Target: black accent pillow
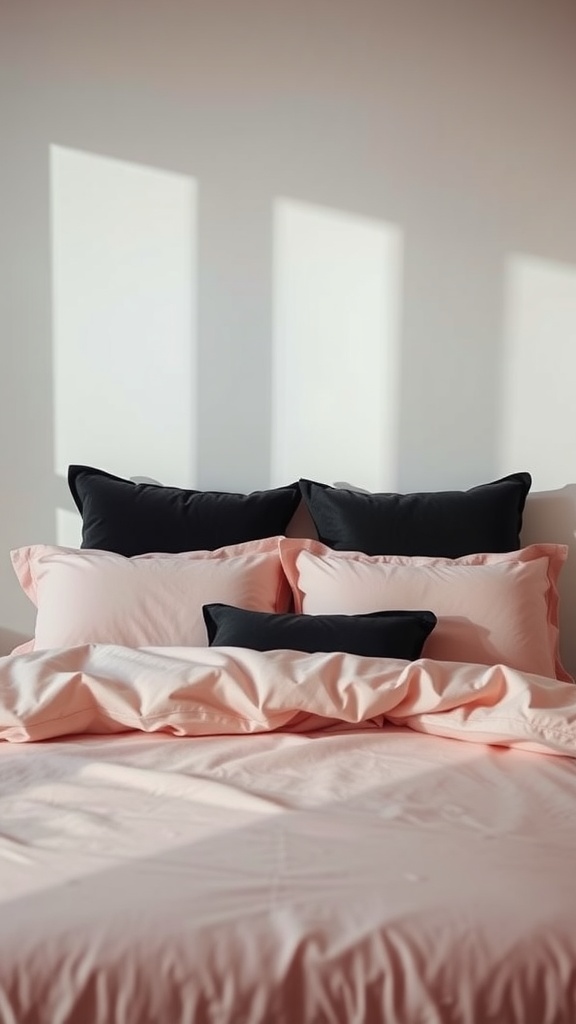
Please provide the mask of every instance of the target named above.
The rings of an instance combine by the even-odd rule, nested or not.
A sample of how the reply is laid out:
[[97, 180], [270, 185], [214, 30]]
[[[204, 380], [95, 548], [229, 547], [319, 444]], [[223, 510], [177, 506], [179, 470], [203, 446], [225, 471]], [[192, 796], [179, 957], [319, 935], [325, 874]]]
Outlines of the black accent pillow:
[[92, 467], [70, 465], [68, 472], [69, 487], [83, 520], [82, 547], [107, 550], [127, 556], [156, 552], [180, 552], [188, 550], [213, 550], [220, 547], [283, 534], [300, 500], [298, 484], [246, 494], [210, 491], [200, 491], [133, 482]]
[[335, 614], [331, 615], [279, 614], [251, 611], [220, 603], [212, 603], [202, 607], [210, 646], [224, 646], [241, 647], [261, 651], [284, 649], [313, 653], [320, 652], [344, 652], [368, 657], [397, 658], [411, 661], [419, 658], [424, 644], [437, 622], [436, 616], [430, 611], [379, 611], [357, 615]]
[[376, 554], [457, 558], [468, 554], [511, 551], [521, 547], [520, 535], [524, 506], [532, 481], [529, 473], [522, 472], [464, 491], [444, 491], [401, 494], [395, 493], [362, 493], [304, 479], [299, 480], [302, 495], [322, 543], [334, 549], [362, 552], [372, 556]]

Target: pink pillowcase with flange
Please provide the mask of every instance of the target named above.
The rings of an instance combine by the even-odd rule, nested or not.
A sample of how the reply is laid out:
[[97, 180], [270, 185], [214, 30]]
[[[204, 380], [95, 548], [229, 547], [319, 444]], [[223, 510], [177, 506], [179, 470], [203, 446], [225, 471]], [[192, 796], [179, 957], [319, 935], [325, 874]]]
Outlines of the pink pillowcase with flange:
[[277, 538], [268, 538], [205, 552], [195, 551], [176, 554], [146, 554], [130, 558], [106, 551], [38, 545], [11, 551], [12, 563], [22, 588], [37, 608], [34, 649], [69, 647], [91, 642], [132, 647], [157, 646], [208, 646], [202, 611], [203, 603], [221, 602], [252, 610], [285, 613], [291, 605], [290, 592], [281, 567]]
[[359, 553], [336, 551], [318, 542], [281, 538], [279, 542], [281, 560], [293, 593], [296, 611], [315, 614], [355, 614], [388, 609], [430, 609], [438, 618], [437, 626], [425, 643], [422, 656], [438, 660], [486, 664], [503, 664], [518, 670], [567, 681], [573, 681], [559, 660], [558, 597], [558, 577], [567, 556], [567, 546], [552, 544], [536, 544], [514, 552], [498, 554], [474, 554], [455, 559], [397, 556], [370, 556]]

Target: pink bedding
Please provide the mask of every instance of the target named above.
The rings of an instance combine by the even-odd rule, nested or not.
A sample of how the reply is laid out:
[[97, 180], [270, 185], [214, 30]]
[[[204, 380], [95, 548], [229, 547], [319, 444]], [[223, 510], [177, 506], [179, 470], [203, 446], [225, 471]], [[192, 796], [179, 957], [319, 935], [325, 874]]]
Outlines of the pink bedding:
[[[576, 891], [573, 862], [576, 843], [575, 687], [501, 669], [433, 662], [382, 664], [348, 656], [269, 654], [224, 649], [144, 651], [87, 647], [22, 655], [0, 661], [0, 726], [5, 739], [53, 738], [48, 742], [0, 743], [0, 1021], [36, 1024], [490, 1024], [573, 1024], [576, 1019]], [[525, 745], [569, 756], [551, 757], [512, 747]], [[457, 742], [422, 732], [434, 732], [476, 742]]]
[[501, 665], [489, 666], [421, 659], [412, 663], [337, 653], [306, 654], [295, 651], [260, 652], [238, 648], [177, 648], [137, 649], [100, 645], [86, 645], [69, 649], [35, 652], [0, 660], [0, 738], [11, 742], [43, 740], [81, 733], [116, 733], [134, 729], [150, 732], [168, 732], [181, 736], [224, 735], [273, 731], [279, 729], [312, 731], [338, 721], [355, 726], [384, 720], [444, 736], [487, 743], [520, 746], [544, 752], [576, 756], [576, 688], [574, 684], [523, 673]]

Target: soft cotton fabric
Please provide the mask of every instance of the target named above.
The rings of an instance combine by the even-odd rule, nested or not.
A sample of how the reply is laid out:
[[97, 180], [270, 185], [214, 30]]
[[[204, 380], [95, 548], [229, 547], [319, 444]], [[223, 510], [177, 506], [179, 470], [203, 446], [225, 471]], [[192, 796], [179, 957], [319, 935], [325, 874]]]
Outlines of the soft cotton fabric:
[[424, 643], [436, 624], [436, 618], [430, 611], [381, 611], [358, 615], [329, 615], [277, 614], [249, 611], [224, 604], [204, 605], [203, 612], [210, 646], [236, 646], [262, 651], [285, 649], [314, 653], [319, 652], [345, 652], [364, 656], [413, 660], [420, 657]]
[[300, 500], [297, 482], [283, 487], [243, 494], [223, 491], [201, 491], [129, 481], [93, 467], [70, 465], [68, 473], [68, 484], [83, 521], [82, 548], [106, 549], [129, 557], [153, 551], [176, 552], [195, 550], [210, 550], [285, 533]]
[[276, 612], [286, 611], [290, 603], [290, 594], [280, 563], [277, 540], [272, 538], [208, 552], [188, 552], [175, 555], [153, 554], [131, 558], [105, 551], [82, 550], [42, 545], [17, 549], [12, 552], [12, 562], [22, 588], [37, 608], [34, 649], [63, 647], [91, 643], [117, 644], [131, 647], [188, 645], [202, 646], [208, 643], [202, 612], [203, 603], [221, 601], [249, 609]]
[[356, 614], [384, 608], [428, 608], [438, 616], [438, 623], [423, 649], [423, 656], [436, 659], [480, 663], [488, 665], [501, 663], [515, 669], [570, 680], [559, 659], [558, 642], [558, 577], [567, 556], [566, 546], [553, 544], [533, 545], [511, 553], [471, 555], [456, 559], [364, 555], [356, 552], [336, 552], [317, 542], [281, 539], [279, 543], [283, 567], [291, 586], [297, 611], [313, 614]]
[[318, 1024], [405, 1024], [412, 1021], [467, 1024], [573, 1024], [576, 902], [572, 857], [576, 842], [574, 763], [568, 760], [453, 742], [390, 726], [358, 731], [183, 739], [138, 734], [87, 738], [24, 746], [0, 743], [0, 984], [3, 1019], [16, 1022], [83, 1024]]
[[340, 550], [355, 550], [370, 554], [394, 554], [410, 556], [435, 556], [456, 558], [470, 553], [511, 551], [520, 547], [520, 537], [525, 501], [531, 485], [530, 473], [521, 472], [463, 491], [440, 491], [407, 493], [372, 493], [342, 486], [334, 487], [304, 478], [299, 481], [301, 492], [318, 534], [319, 539], [328, 546]]
[[288, 650], [261, 652], [234, 647], [129, 649], [115, 646], [89, 645], [56, 651], [34, 652], [0, 660], [0, 740], [28, 742], [86, 733], [114, 733], [133, 730], [191, 736], [264, 733], [283, 729], [305, 731], [341, 723], [354, 727], [387, 721], [457, 739], [513, 746], [576, 757], [576, 687], [572, 684], [518, 672], [500, 665], [491, 667], [421, 659], [413, 662], [340, 653], [309, 654]]
[[[80, 736], [43, 743], [0, 743], [0, 989], [3, 1020], [39, 1024], [215, 1024], [405, 1024], [412, 1021], [467, 1024], [573, 1024], [575, 1003], [576, 913], [573, 854], [576, 844], [576, 763], [573, 759], [441, 738], [414, 731], [413, 727], [368, 722], [360, 727], [324, 722], [318, 732], [280, 730], [252, 735], [177, 737], [166, 733]], [[122, 696], [125, 661], [143, 666], [150, 695], [180, 652], [102, 652], [90, 669], [85, 656], [40, 652], [0, 663], [1, 683], [19, 678], [24, 702], [32, 665], [45, 693], [75, 665], [104, 675]], [[474, 669], [469, 672], [471, 704], [457, 715], [462, 734], [480, 739], [486, 686], [473, 691]], [[519, 687], [514, 714], [501, 721], [502, 737], [521, 720], [531, 697]], [[571, 688], [552, 682], [546, 692], [564, 696]], [[438, 730], [447, 717], [441, 712], [430, 715]], [[563, 713], [548, 707], [558, 723]]]

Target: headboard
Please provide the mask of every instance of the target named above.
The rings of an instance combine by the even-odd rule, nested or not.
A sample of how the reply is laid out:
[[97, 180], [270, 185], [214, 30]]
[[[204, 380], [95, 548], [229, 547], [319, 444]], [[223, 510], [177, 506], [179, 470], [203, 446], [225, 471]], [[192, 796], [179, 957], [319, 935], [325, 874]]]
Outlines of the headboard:
[[551, 542], [566, 544], [569, 548], [568, 558], [560, 578], [560, 614], [561, 660], [570, 674], [576, 678], [576, 483], [571, 483], [558, 490], [530, 492], [526, 503], [523, 520], [522, 539], [523, 544]]

